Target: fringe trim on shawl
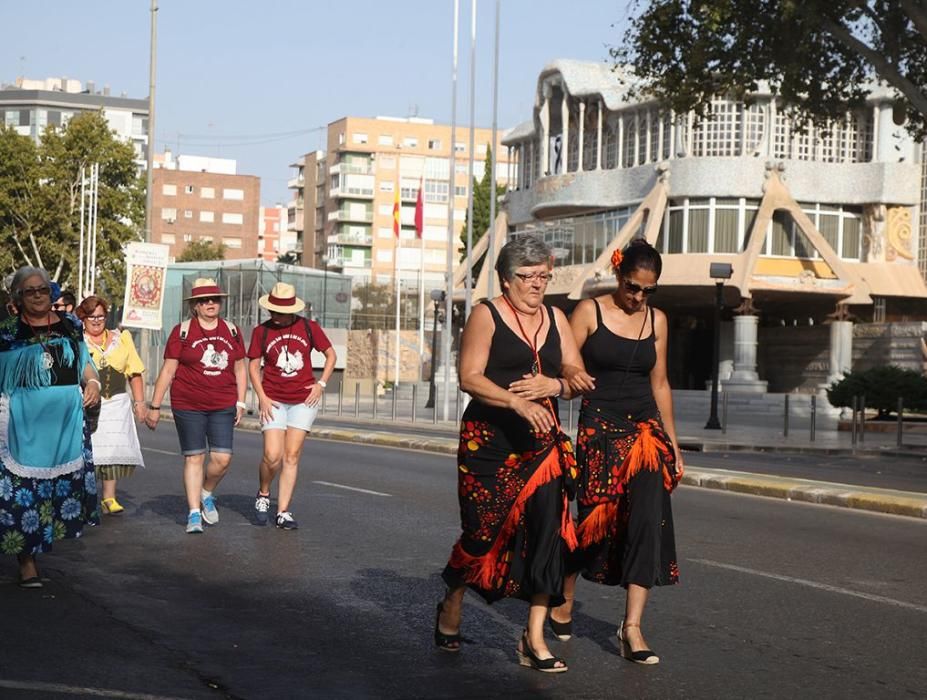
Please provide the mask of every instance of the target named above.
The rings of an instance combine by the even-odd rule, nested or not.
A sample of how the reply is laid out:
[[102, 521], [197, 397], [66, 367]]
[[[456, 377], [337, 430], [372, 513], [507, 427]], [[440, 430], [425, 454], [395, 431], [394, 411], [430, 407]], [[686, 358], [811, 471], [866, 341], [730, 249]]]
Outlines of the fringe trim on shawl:
[[[528, 501], [540, 487], [559, 477], [563, 474], [561, 445], [558, 441], [552, 448], [518, 495], [490, 550], [485, 554], [477, 556], [471, 555], [465, 552], [459, 540], [453, 547], [449, 563], [453, 568], [462, 569], [464, 580], [486, 590], [493, 590], [499, 562], [504, 547], [508, 542], [523, 514]], [[577, 547], [577, 538], [574, 524], [568, 510], [568, 501], [564, 497], [564, 514], [561, 521], [561, 535], [571, 551]]]
[[[0, 352], [0, 393], [9, 394], [19, 389], [35, 389], [51, 386], [53, 369], [44, 366], [45, 348], [60, 348], [60, 359], [64, 366], [73, 367], [76, 359], [72, 343], [69, 338], [54, 338], [45, 343], [45, 347], [40, 343], [35, 343], [16, 349]], [[82, 370], [89, 356], [82, 346], [79, 371]]]
[[601, 541], [615, 529], [617, 521], [618, 507], [614, 501], [598, 504], [589, 515], [578, 527], [579, 543], [582, 548], [587, 548], [596, 543]]

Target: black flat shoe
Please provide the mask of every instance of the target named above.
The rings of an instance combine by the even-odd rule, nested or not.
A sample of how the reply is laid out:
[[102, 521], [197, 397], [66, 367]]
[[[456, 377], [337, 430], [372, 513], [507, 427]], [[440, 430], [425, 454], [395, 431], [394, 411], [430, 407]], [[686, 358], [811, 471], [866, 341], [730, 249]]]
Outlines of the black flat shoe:
[[454, 634], [446, 634], [441, 632], [439, 626], [440, 616], [443, 611], [443, 603], [438, 603], [437, 606], [436, 620], [434, 630], [434, 639], [436, 647], [447, 652], [460, 652], [461, 636], [459, 632]]
[[542, 659], [538, 657], [529, 644], [527, 636], [527, 631], [525, 629], [520, 644], [516, 648], [516, 653], [518, 657], [520, 665], [532, 668], [541, 672], [548, 673], [562, 673], [568, 671], [568, 667], [563, 659], [559, 657], [553, 656], [547, 659]]
[[555, 636], [561, 641], [569, 641], [572, 636], [572, 620], [565, 622], [559, 622], [549, 615], [548, 618], [550, 627]]
[[17, 585], [21, 588], [26, 589], [38, 589], [43, 587], [43, 582], [39, 576], [33, 576], [25, 579], [21, 578], [20, 579]]

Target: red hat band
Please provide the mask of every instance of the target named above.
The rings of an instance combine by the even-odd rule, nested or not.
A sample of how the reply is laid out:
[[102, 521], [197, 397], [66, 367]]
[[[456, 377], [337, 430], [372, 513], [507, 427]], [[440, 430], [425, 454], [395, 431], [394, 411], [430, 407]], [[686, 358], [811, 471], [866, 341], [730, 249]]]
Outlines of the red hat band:
[[271, 295], [268, 295], [268, 302], [275, 305], [280, 306], [296, 306], [296, 301], [295, 297], [282, 298]]
[[200, 287], [194, 287], [191, 292], [191, 297], [208, 296], [216, 296], [224, 294], [218, 286], [202, 286]]

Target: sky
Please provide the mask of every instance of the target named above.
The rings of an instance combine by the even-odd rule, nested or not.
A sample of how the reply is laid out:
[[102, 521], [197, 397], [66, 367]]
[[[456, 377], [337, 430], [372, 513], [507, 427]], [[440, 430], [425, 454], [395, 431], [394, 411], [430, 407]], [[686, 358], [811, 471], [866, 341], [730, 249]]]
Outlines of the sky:
[[[286, 203], [291, 197], [285, 182], [294, 175], [290, 166], [301, 154], [324, 147], [320, 128], [344, 116], [419, 116], [450, 124], [454, 0], [157, 0], [156, 147], [180, 153], [236, 158], [239, 173], [260, 176], [262, 204]], [[21, 74], [29, 78], [64, 77], [110, 86], [113, 95], [147, 98], [151, 0], [47, 0], [40, 2], [0, 0], [0, 83], [11, 83]], [[500, 21], [498, 128], [503, 131], [531, 118], [538, 75], [546, 64], [559, 57], [608, 63], [608, 48], [621, 42], [631, 0], [501, 0]], [[475, 122], [480, 128], [492, 126], [492, 75], [496, 0], [477, 0]], [[469, 85], [471, 0], [461, 0], [457, 113], [460, 126], [470, 123]]]

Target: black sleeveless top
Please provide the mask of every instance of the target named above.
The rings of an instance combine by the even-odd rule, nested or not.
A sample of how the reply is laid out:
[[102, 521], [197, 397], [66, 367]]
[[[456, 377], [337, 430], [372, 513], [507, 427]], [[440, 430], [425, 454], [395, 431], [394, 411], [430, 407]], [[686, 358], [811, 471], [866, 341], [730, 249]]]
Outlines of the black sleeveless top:
[[[598, 301], [594, 299], [597, 325], [595, 331], [587, 337], [581, 352], [587, 372], [595, 378], [595, 389], [585, 395], [584, 409], [639, 421], [657, 416], [657, 409], [650, 382], [650, 373], [656, 362], [654, 319], [653, 309], [649, 308], [650, 334], [639, 339], [623, 337], [614, 333], [605, 326]], [[642, 335], [648, 331], [644, 327]]]

